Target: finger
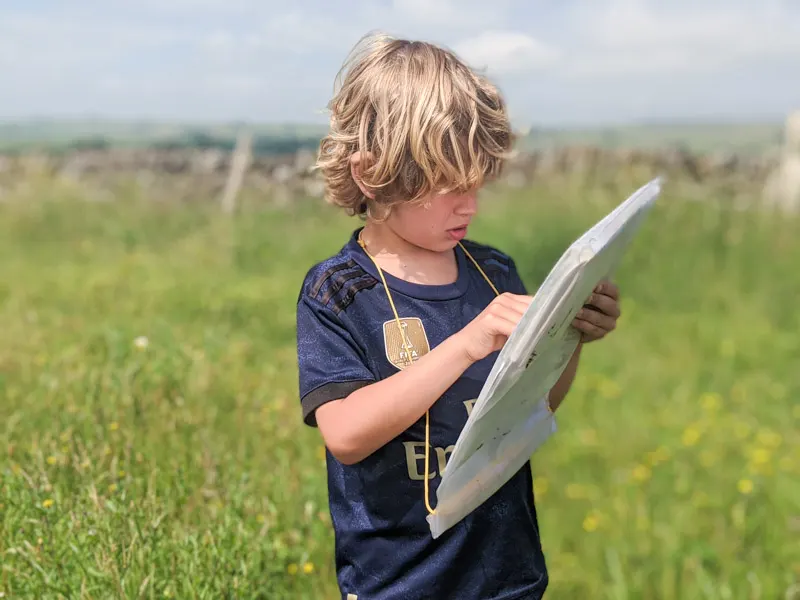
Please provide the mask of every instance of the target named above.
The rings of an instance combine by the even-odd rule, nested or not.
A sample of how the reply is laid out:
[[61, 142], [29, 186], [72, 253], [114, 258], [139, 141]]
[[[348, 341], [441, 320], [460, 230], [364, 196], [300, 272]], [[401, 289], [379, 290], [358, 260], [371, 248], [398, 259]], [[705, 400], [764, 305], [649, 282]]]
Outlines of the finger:
[[516, 323], [500, 317], [491, 317], [487, 324], [487, 328], [486, 333], [493, 337], [501, 336], [506, 338], [510, 337], [514, 330], [516, 325]]
[[533, 296], [504, 293], [497, 297], [495, 302], [512, 307], [517, 307], [524, 312], [529, 306], [533, 300]]
[[608, 280], [603, 280], [596, 286], [594, 290], [596, 293], [606, 295], [616, 300], [620, 299], [619, 298], [619, 289], [615, 284]]
[[606, 335], [607, 331], [590, 322], [579, 319], [575, 319], [573, 322], [573, 326], [583, 334], [584, 334], [590, 339], [600, 339]]
[[618, 301], [607, 295], [597, 293], [593, 293], [588, 297], [586, 304], [596, 308], [602, 312], [614, 318], [618, 318], [621, 313]]
[[509, 336], [505, 335], [497, 335], [493, 347], [493, 351], [498, 351], [502, 349], [508, 340]]
[[616, 320], [612, 317], [591, 309], [583, 308], [577, 312], [576, 318], [583, 320], [603, 329], [606, 331], [610, 331], [614, 329], [616, 325]]
[[522, 316], [522, 312], [502, 305], [495, 305], [492, 309], [488, 316], [492, 328], [502, 327], [498, 332], [509, 334], [520, 320]]
[[495, 307], [499, 306], [519, 312], [521, 314], [525, 312], [530, 304], [530, 300], [526, 300], [527, 297], [523, 296], [506, 295], [502, 295], [495, 298], [490, 304], [491, 307]]
[[515, 322], [521, 319], [528, 307], [525, 304], [509, 300], [502, 302], [495, 302], [490, 305], [487, 310], [487, 314], [497, 313], [498, 314], [509, 315], [513, 314], [513, 319]]

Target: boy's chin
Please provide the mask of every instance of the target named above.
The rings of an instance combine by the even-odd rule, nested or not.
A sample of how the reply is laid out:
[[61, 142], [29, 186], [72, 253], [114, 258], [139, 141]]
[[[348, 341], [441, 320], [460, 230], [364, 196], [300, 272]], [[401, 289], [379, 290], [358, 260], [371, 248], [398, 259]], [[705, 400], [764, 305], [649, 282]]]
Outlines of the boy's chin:
[[445, 253], [450, 252], [455, 249], [458, 245], [458, 241], [454, 240], [446, 240], [437, 245], [434, 251], [441, 253]]
[[452, 251], [458, 244], [460, 240], [458, 237], [453, 237], [446, 231], [439, 235], [422, 240], [417, 240], [413, 243], [418, 247], [433, 253], [444, 253]]

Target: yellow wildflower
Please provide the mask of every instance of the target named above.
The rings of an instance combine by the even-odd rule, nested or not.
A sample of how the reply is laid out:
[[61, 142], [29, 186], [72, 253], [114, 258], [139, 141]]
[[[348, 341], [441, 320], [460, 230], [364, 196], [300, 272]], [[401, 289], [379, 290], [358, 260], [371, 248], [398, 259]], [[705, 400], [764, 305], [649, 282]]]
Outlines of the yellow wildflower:
[[600, 524], [599, 514], [593, 511], [587, 514], [583, 522], [583, 529], [588, 532], [592, 532], [597, 530]]
[[693, 446], [699, 441], [700, 437], [700, 432], [697, 428], [693, 426], [688, 426], [685, 430], [682, 437], [682, 441], [685, 446]]
[[738, 489], [741, 493], [746, 495], [751, 493], [754, 489], [754, 485], [752, 481], [748, 479], [743, 479], [738, 482]]
[[306, 562], [303, 567], [303, 570], [305, 574], [309, 574], [313, 573], [315, 568], [312, 562]]
[[298, 570], [298, 565], [294, 563], [292, 563], [287, 566], [287, 572], [289, 575], [293, 575], [297, 574]]
[[702, 394], [701, 399], [701, 403], [704, 409], [708, 412], [716, 412], [721, 406], [721, 398], [719, 394], [712, 392]]
[[534, 479], [533, 485], [534, 489], [534, 494], [541, 497], [545, 495], [549, 489], [549, 483], [547, 479], [542, 477], [538, 477]]
[[57, 462], [57, 458], [54, 456], [49, 456], [46, 460], [46, 462], [50, 465], [55, 465]]
[[639, 464], [634, 467], [632, 474], [635, 481], [639, 482], [643, 482], [649, 479], [651, 475], [651, 471], [646, 465]]
[[112, 422], [109, 426], [109, 428], [111, 431], [115, 431], [119, 429], [119, 426], [118, 422]]
[[765, 448], [758, 448], [753, 451], [752, 456], [752, 462], [756, 465], [762, 465], [766, 464], [770, 461], [771, 455], [770, 451]]
[[114, 493], [117, 489], [117, 484], [116, 484], [113, 483], [108, 486], [108, 490], [110, 493]]
[[54, 502], [53, 500], [48, 498], [49, 499], [45, 499], [42, 504], [43, 508], [47, 509], [53, 506]]

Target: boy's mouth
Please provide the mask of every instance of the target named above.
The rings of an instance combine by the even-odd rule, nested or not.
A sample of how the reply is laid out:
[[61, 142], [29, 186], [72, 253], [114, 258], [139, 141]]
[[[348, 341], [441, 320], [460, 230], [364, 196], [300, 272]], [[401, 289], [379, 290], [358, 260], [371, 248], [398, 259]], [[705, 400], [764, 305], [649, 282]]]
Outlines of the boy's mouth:
[[462, 227], [456, 228], [448, 230], [448, 233], [453, 240], [459, 241], [463, 239], [466, 235], [467, 231], [467, 225]]

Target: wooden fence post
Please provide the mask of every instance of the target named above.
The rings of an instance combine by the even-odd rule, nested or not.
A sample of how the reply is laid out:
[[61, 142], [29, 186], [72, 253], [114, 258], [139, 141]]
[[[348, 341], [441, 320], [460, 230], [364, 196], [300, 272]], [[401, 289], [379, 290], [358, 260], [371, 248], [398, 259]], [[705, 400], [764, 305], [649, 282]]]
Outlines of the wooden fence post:
[[774, 172], [770, 174], [765, 186], [765, 199], [768, 205], [775, 207], [788, 212], [800, 212], [800, 109], [787, 116], [786, 123], [784, 145], [779, 166]]
[[245, 174], [252, 161], [252, 133], [248, 131], [243, 131], [237, 137], [237, 142], [231, 160], [230, 169], [222, 197], [221, 202], [222, 211], [226, 214], [231, 214], [236, 211], [237, 199], [243, 183]]

